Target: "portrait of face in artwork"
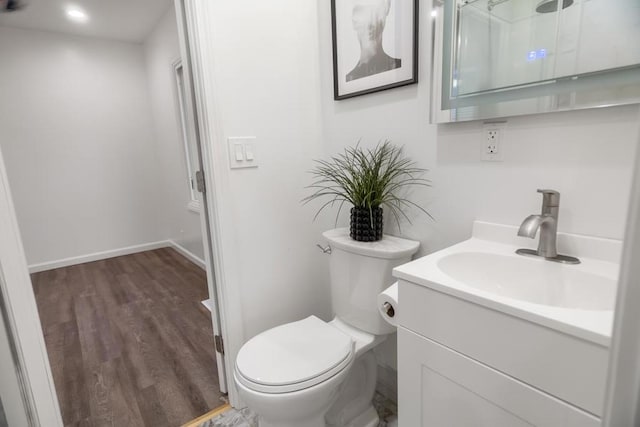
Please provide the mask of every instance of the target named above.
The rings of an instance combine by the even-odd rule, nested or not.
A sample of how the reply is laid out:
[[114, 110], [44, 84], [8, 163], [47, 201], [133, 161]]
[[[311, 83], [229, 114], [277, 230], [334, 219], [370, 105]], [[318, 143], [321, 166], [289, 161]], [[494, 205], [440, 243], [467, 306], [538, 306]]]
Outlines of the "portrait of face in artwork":
[[391, 6], [391, 0], [355, 0], [352, 12], [352, 18], [353, 28], [357, 36], [360, 47], [360, 57], [356, 67], [345, 76], [347, 82], [402, 67], [402, 59], [390, 57], [384, 50], [383, 45], [383, 35], [387, 18], [389, 14]]

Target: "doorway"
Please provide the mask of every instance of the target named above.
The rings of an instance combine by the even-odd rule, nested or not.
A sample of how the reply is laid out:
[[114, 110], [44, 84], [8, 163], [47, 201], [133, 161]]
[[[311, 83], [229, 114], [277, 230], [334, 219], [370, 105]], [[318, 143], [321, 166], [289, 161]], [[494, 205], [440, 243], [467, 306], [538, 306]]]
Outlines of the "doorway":
[[0, 147], [4, 155], [33, 284], [53, 377], [65, 425], [101, 420], [121, 425], [179, 425], [225, 403], [226, 386], [212, 270], [205, 198], [197, 176], [202, 167], [185, 35], [181, 34], [180, 14], [170, 0], [135, 2], [114, 1], [99, 5], [83, 0], [72, 6], [61, 0], [39, 2], [34, 0], [18, 11], [0, 15], [0, 52], [6, 65], [0, 73], [3, 116], [0, 120]]

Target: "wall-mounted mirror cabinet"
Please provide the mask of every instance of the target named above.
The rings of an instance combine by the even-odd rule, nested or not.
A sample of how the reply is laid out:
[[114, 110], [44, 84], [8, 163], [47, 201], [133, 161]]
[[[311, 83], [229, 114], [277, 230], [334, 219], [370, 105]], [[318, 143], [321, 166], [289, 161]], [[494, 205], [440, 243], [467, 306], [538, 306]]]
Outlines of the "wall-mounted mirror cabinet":
[[432, 110], [432, 122], [440, 123], [495, 118], [518, 115], [636, 103], [640, 102], [640, 0], [434, 0], [432, 12], [433, 26], [432, 67], [434, 104]]

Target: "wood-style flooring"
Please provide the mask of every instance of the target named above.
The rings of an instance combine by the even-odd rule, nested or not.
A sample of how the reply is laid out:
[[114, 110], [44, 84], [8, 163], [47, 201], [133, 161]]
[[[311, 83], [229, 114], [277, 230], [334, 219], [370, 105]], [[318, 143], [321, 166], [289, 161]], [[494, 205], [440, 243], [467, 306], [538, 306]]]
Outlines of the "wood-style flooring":
[[166, 248], [32, 274], [33, 284], [51, 366], [65, 426], [125, 427], [129, 426], [172, 427], [181, 425], [221, 405], [210, 312], [199, 303], [208, 297], [205, 272], [172, 249]]

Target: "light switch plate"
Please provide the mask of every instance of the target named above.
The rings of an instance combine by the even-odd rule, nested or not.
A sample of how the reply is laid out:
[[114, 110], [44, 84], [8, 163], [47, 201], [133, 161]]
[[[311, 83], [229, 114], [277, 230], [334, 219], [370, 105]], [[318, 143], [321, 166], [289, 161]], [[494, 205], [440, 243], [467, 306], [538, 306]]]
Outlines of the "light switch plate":
[[230, 167], [231, 169], [252, 168], [258, 167], [258, 162], [256, 137], [252, 136], [250, 137], [228, 137], [228, 147]]

